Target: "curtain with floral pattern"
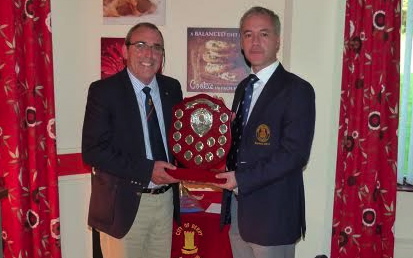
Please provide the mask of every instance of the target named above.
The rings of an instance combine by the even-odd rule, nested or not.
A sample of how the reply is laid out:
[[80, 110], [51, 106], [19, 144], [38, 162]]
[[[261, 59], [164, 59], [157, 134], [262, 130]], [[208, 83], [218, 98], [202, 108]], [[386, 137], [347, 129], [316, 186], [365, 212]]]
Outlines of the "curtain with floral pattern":
[[393, 227], [395, 223], [397, 140], [399, 87], [400, 11], [400, 0], [346, 0], [346, 7], [340, 117], [336, 171], [331, 258], [378, 258], [393, 257], [394, 241]]
[[57, 176], [56, 167], [55, 119], [53, 77], [50, 0], [0, 0], [0, 167], [1, 185], [9, 190], [9, 195], [1, 200], [3, 253], [5, 258], [26, 258], [49, 257], [57, 258], [61, 257], [60, 246], [60, 232]]

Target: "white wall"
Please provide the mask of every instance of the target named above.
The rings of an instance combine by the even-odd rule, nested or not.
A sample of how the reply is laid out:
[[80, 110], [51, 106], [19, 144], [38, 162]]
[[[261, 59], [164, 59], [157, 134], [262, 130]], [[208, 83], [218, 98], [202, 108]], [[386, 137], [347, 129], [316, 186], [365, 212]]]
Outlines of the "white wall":
[[[306, 239], [298, 244], [296, 257], [311, 258], [318, 254], [329, 254], [330, 246], [333, 196], [337, 141], [337, 133], [341, 75], [342, 39], [345, 1], [315, 0], [286, 0], [282, 1], [266, 0], [259, 1], [243, 0], [181, 0], [179, 1], [166, 1], [166, 26], [160, 26], [165, 38], [166, 60], [165, 73], [178, 79], [186, 90], [186, 27], [238, 27], [238, 21], [243, 12], [253, 5], [262, 5], [270, 8], [280, 15], [282, 26], [282, 48], [280, 58], [286, 68], [308, 80], [315, 87], [316, 95], [317, 115], [315, 137], [310, 162], [305, 173], [305, 179], [307, 203], [307, 221], [308, 227]], [[57, 126], [58, 154], [80, 152], [81, 133], [87, 89], [91, 82], [100, 78], [100, 37], [124, 37], [130, 26], [116, 25], [103, 25], [101, 15], [101, 0], [88, 1], [80, 0], [52, 0], [52, 12]], [[76, 250], [78, 257], [90, 257], [90, 233], [86, 228], [86, 209], [89, 197], [89, 177], [69, 177], [59, 180], [61, 208], [62, 238], [62, 249], [64, 258], [74, 257], [70, 251]], [[413, 242], [412, 227], [395, 227], [406, 245], [400, 245], [396, 258], [412, 257], [403, 248]], [[413, 205], [402, 210], [397, 208], [397, 221], [412, 221]], [[232, 101], [232, 94], [221, 94], [229, 105]], [[412, 203], [413, 195], [403, 196], [403, 203]], [[83, 198], [84, 202], [72, 202], [72, 196]], [[194, 95], [189, 93], [184, 92], [185, 96]]]
[[62, 244], [61, 246], [63, 258], [92, 258], [92, 243], [91, 232], [87, 225], [87, 213], [89, 204], [90, 190], [90, 174], [85, 174], [81, 175], [75, 175], [60, 177], [58, 181], [59, 187], [59, 191], [60, 213]]
[[395, 249], [395, 258], [409, 258], [413, 257], [413, 202], [413, 192], [399, 192], [397, 197], [396, 220], [395, 230], [396, 234]]
[[[345, 1], [328, 1], [322, 0], [302, 1], [296, 0], [293, 4], [291, 37], [291, 70], [306, 79], [314, 86], [316, 93], [316, 121], [315, 136], [309, 165], [305, 173], [308, 235], [305, 242], [298, 247], [297, 257], [315, 257], [315, 254], [325, 254], [329, 255], [332, 226], [332, 209], [336, 161], [335, 156], [337, 148], [337, 140], [341, 71], [342, 43], [344, 23], [344, 9]], [[323, 8], [316, 7], [323, 6]]]

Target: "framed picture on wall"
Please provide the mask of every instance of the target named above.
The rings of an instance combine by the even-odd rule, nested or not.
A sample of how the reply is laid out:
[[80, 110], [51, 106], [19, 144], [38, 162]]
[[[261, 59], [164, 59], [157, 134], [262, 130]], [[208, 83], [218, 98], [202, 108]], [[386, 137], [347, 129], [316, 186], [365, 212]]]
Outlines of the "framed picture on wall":
[[235, 28], [187, 28], [187, 92], [202, 92], [229, 93], [234, 92], [237, 85], [241, 80], [247, 76], [249, 69], [242, 55], [239, 42], [239, 29]]
[[103, 24], [110, 25], [133, 25], [140, 22], [150, 22], [157, 25], [165, 25], [165, 16], [166, 0], [102, 0], [103, 14]]
[[125, 65], [125, 61], [122, 54], [122, 47], [124, 42], [124, 38], [101, 38], [101, 78], [103, 79], [108, 77], [124, 69]]

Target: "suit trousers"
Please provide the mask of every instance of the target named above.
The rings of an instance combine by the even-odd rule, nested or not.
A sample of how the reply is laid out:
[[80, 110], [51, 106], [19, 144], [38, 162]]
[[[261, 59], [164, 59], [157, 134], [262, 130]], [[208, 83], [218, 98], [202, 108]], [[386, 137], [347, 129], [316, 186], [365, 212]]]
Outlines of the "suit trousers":
[[231, 203], [231, 224], [229, 232], [229, 236], [233, 255], [234, 258], [295, 258], [295, 244], [288, 245], [270, 246], [264, 246], [244, 241], [240, 235], [238, 225], [238, 211], [237, 213], [238, 206], [238, 202], [233, 193]]
[[131, 228], [124, 238], [118, 239], [112, 237], [100, 231], [100, 236], [102, 252], [104, 258], [146, 258], [150, 257], [157, 258], [170, 258], [171, 254], [173, 215], [173, 192], [171, 188], [164, 193], [155, 195], [147, 193], [142, 194], [137, 214]]

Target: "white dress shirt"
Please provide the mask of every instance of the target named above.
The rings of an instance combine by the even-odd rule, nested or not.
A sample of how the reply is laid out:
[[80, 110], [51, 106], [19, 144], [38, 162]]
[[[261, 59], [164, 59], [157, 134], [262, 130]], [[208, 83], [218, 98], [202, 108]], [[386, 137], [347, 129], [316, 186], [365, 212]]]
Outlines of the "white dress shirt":
[[[153, 157], [150, 142], [148, 129], [146, 117], [145, 102], [146, 96], [142, 89], [145, 87], [151, 88], [150, 94], [152, 98], [155, 108], [158, 119], [164, 145], [165, 153], [168, 153], [165, 143], [166, 143], [166, 135], [164, 121], [163, 116], [162, 105], [160, 97], [159, 87], [156, 80], [156, 76], [147, 86], [143, 83], [132, 74], [128, 68], [127, 72], [132, 83], [138, 103], [142, 126], [143, 130], [146, 155], [147, 159], [153, 159]], [[148, 188], [155, 188], [159, 186], [150, 181]]]

